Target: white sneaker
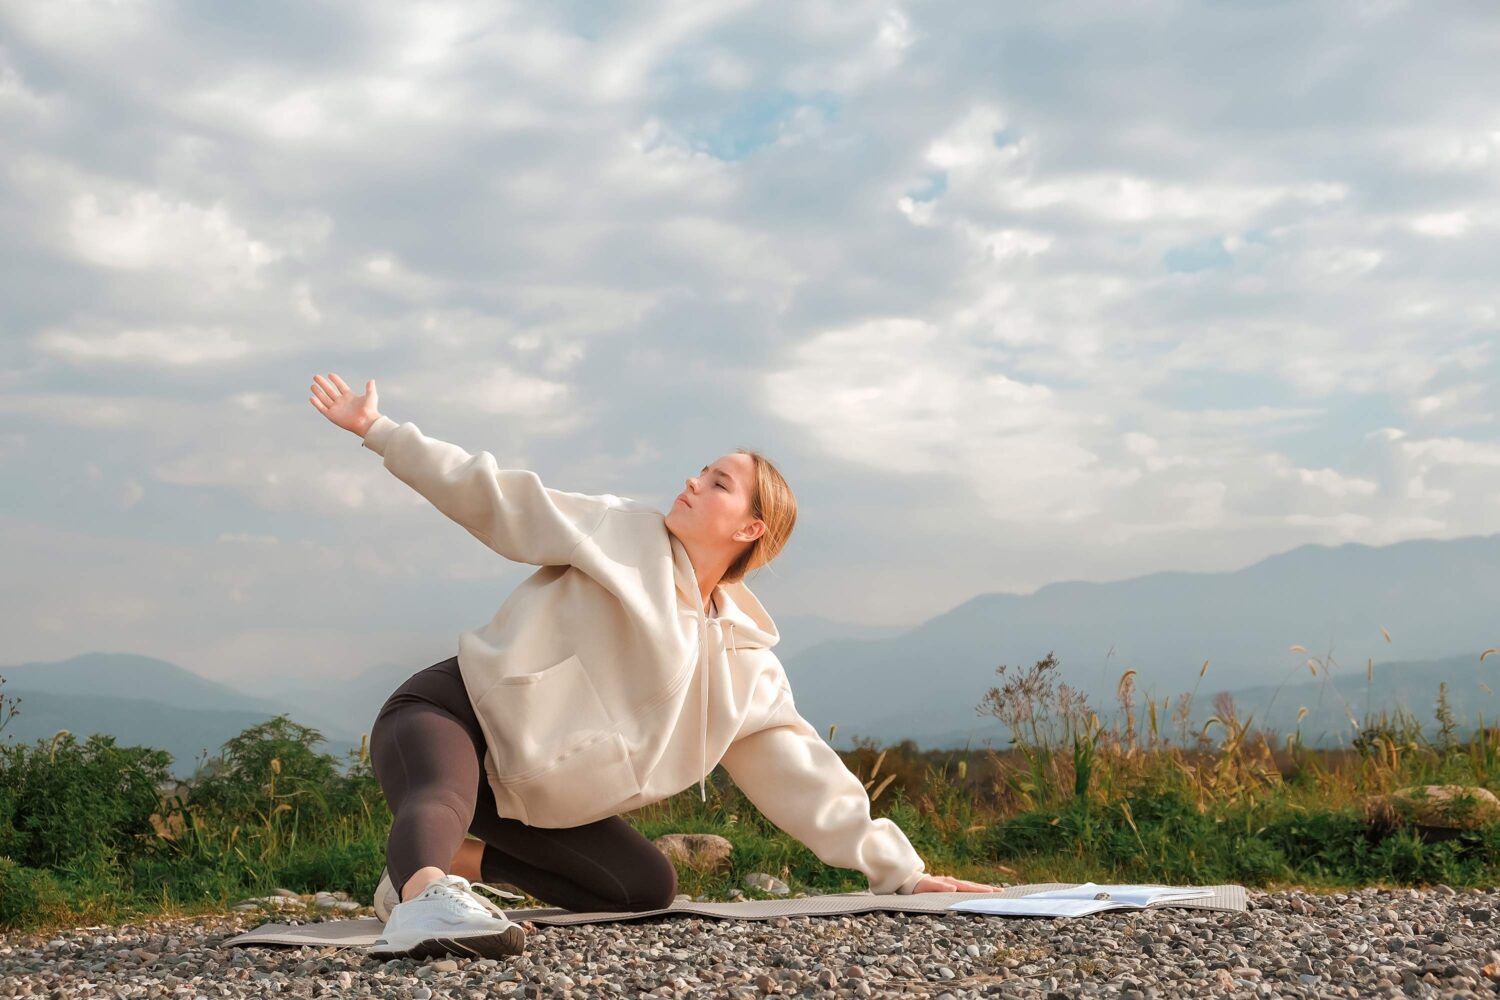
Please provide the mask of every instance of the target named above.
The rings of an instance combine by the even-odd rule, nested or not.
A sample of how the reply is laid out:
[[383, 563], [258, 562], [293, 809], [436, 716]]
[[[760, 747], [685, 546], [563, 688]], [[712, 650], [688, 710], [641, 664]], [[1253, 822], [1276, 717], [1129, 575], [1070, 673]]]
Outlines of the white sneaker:
[[521, 954], [525, 947], [525, 930], [509, 919], [500, 907], [476, 893], [467, 879], [450, 874], [436, 880], [417, 896], [392, 906], [381, 936], [366, 950], [369, 955], [385, 958], [396, 957], [430, 958], [448, 954], [464, 957], [496, 957]]
[[[379, 919], [383, 922], [388, 920], [392, 909], [401, 902], [400, 895], [391, 880], [388, 867], [382, 870], [382, 876], [373, 897], [373, 907]], [[481, 887], [495, 895], [503, 898], [524, 901], [525, 896], [481, 882], [472, 882], [472, 886]]]

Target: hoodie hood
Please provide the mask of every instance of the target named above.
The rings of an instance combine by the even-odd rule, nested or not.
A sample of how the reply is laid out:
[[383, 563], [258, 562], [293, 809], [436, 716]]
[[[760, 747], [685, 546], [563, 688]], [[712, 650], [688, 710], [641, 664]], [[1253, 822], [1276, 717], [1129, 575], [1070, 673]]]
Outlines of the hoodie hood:
[[733, 627], [737, 646], [744, 648], [773, 648], [779, 641], [779, 632], [771, 616], [743, 581], [718, 584], [710, 594], [718, 610], [717, 616], [711, 618], [704, 613], [696, 573], [686, 549], [680, 539], [668, 532], [669, 541], [674, 555], [674, 576], [679, 598], [687, 605], [686, 610], [707, 621], [718, 621], [726, 628]]

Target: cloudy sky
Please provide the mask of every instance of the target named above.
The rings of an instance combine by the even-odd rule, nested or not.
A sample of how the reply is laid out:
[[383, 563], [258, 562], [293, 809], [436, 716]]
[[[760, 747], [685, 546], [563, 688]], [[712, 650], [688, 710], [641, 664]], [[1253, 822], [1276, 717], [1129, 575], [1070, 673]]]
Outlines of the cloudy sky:
[[455, 652], [457, 631], [482, 624], [532, 568], [506, 563], [432, 508], [308, 403], [312, 374], [337, 371], [354, 387], [376, 378], [385, 414], [568, 490], [629, 495], [666, 509], [689, 473], [739, 446], [771, 455], [797, 491], [800, 524], [784, 556], [750, 582], [774, 614], [913, 625], [984, 591], [1028, 592], [1057, 579], [1113, 580], [1164, 569], [1231, 570], [1301, 544], [1444, 538], [1500, 531], [1500, 282], [1500, 14], [1488, 3], [1048, 3], [1033, 11], [965, 0], [648, 3], [187, 3], [0, 0], [0, 618], [8, 663], [105, 649], [159, 656], [216, 679], [353, 673], [383, 661], [425, 666]]

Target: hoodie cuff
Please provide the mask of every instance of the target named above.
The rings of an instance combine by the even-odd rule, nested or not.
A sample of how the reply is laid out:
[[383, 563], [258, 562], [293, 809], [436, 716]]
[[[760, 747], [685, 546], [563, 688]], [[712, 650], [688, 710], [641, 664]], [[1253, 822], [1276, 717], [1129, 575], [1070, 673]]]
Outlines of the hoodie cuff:
[[895, 891], [899, 894], [912, 894], [916, 883], [928, 875], [924, 868], [920, 869], [909, 876]]
[[367, 448], [383, 456], [388, 439], [391, 433], [400, 426], [397, 422], [384, 415], [380, 415], [370, 426], [363, 436], [362, 446]]

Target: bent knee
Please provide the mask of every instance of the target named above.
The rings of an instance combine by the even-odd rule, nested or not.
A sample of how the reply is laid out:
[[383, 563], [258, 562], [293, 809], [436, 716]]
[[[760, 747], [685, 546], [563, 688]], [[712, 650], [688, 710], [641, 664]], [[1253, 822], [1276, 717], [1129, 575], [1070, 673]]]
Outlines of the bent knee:
[[404, 816], [409, 815], [419, 822], [450, 822], [447, 817], [451, 814], [451, 822], [457, 825], [461, 835], [471, 823], [475, 812], [476, 800], [473, 793], [444, 786], [427, 786], [409, 791], [398, 811]]
[[640, 871], [632, 882], [630, 893], [624, 908], [631, 911], [643, 911], [669, 908], [678, 893], [678, 882], [675, 868], [670, 860], [663, 855], [660, 864], [652, 863], [649, 871]]

